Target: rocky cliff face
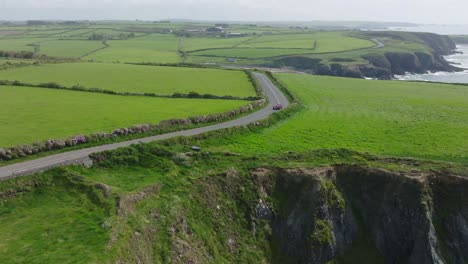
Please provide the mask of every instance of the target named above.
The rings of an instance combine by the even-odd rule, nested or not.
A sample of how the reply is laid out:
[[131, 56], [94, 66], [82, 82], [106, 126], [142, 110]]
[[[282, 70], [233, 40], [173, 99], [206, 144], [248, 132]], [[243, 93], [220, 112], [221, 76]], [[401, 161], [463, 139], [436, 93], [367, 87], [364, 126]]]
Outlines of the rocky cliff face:
[[389, 52], [379, 55], [366, 55], [362, 57], [369, 62], [369, 65], [361, 66], [359, 67], [360, 71], [363, 76], [384, 79], [391, 79], [394, 74], [401, 75], [408, 72], [413, 73], [424, 73], [430, 71], [458, 71], [458, 68], [449, 64], [441, 55], [435, 54], [429, 54], [422, 52], [409, 53], [397, 52]]
[[343, 65], [338, 63], [326, 64], [319, 59], [300, 56], [293, 56], [276, 59], [272, 64], [267, 66], [276, 67], [289, 67], [312, 74], [359, 78], [368, 77], [382, 79], [392, 79], [396, 75], [401, 75], [407, 72], [414, 73], [424, 73], [430, 71], [457, 71], [462, 70], [447, 62], [443, 56], [452, 54], [456, 48], [456, 45], [450, 37], [429, 33], [391, 32], [367, 32], [363, 34], [370, 38], [391, 39], [411, 43], [416, 43], [427, 47], [428, 51], [415, 52], [411, 51], [398, 51], [370, 50], [368, 54], [363, 52], [362, 58], [368, 61], [368, 64], [350, 65]]
[[295, 262], [304, 263], [326, 263], [331, 260], [336, 259], [350, 249], [357, 240], [359, 233], [365, 233], [386, 263], [468, 263], [468, 253], [466, 246], [468, 242], [468, 179], [452, 175], [422, 174], [410, 174], [404, 175], [381, 170], [344, 166], [307, 170], [256, 170], [252, 174], [259, 186], [260, 199], [272, 201], [265, 207], [272, 211], [269, 218], [271, 225], [274, 251], [277, 250]]

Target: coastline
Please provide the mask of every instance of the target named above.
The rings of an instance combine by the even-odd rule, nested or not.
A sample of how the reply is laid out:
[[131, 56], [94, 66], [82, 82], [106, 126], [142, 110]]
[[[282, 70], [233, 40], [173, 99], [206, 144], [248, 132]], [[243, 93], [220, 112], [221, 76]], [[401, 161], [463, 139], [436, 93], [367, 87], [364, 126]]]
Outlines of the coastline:
[[442, 71], [432, 72], [420, 74], [407, 73], [403, 75], [395, 75], [395, 80], [408, 81], [422, 81], [435, 82], [458, 83], [468, 83], [468, 45], [464, 44], [460, 44], [455, 51], [455, 53], [444, 57], [448, 62], [457, 67], [464, 69], [464, 71], [456, 72], [448, 72]]

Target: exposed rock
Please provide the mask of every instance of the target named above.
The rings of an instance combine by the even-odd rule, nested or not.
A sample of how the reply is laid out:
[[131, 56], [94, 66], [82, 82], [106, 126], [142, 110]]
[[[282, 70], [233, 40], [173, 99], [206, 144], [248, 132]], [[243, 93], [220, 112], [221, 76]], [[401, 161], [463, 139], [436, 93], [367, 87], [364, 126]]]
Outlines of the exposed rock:
[[6, 151], [2, 148], [0, 148], [0, 159], [6, 159]]
[[236, 250], [236, 243], [234, 239], [232, 238], [228, 238], [228, 239], [227, 243], [228, 241], [229, 250], [231, 254], [235, 252]]
[[66, 145], [65, 141], [60, 139], [56, 140], [54, 140], [53, 144], [53, 148], [56, 149], [60, 149], [65, 147]]
[[[403, 174], [374, 169], [350, 166], [339, 166], [334, 168], [281, 170], [257, 169], [251, 173], [259, 187], [259, 197], [268, 197], [281, 207], [274, 208], [280, 213], [269, 215], [271, 205], [266, 204], [263, 199], [253, 207], [252, 218], [270, 221], [274, 240], [280, 242], [271, 250], [276, 250], [301, 263], [325, 263], [343, 254], [357, 238], [357, 233], [366, 233], [386, 263], [396, 263], [402, 261], [406, 263], [466, 263], [468, 259], [466, 248], [468, 241], [468, 179], [451, 175], [413, 174]], [[252, 230], [255, 234], [257, 227], [253, 223]]]
[[256, 206], [254, 212], [254, 216], [256, 219], [263, 220], [271, 220], [273, 217], [273, 213], [269, 207], [260, 199], [258, 204]]
[[111, 193], [112, 195], [112, 191], [111, 187], [105, 184], [101, 183], [97, 183], [96, 185], [95, 183], [95, 188], [102, 190], [105, 197], [110, 197]]

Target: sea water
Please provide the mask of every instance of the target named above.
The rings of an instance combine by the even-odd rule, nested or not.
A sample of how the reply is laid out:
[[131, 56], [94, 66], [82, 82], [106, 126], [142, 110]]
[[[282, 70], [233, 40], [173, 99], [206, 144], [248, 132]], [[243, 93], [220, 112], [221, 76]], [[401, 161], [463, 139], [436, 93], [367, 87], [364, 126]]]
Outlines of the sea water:
[[389, 27], [388, 30], [397, 31], [422, 32], [427, 32], [434, 33], [442, 35], [468, 35], [468, 25], [417, 25], [419, 26], [407, 27]]
[[437, 72], [422, 74], [412, 74], [400, 75], [394, 76], [399, 80], [406, 80], [429, 81], [436, 82], [459, 83], [468, 83], [468, 45], [458, 45], [457, 50], [461, 54], [456, 54], [445, 56], [446, 60], [454, 64], [454, 66], [465, 69], [464, 71], [458, 72]]

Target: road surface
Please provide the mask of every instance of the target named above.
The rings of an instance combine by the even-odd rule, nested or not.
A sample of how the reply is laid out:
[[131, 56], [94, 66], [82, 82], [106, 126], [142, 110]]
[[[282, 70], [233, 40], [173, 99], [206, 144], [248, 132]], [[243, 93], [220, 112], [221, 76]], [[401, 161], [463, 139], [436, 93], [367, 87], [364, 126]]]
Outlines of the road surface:
[[376, 49], [384, 48], [385, 46], [385, 44], [383, 42], [376, 38], [372, 38], [374, 39], [370, 39], [375, 43], [376, 43], [376, 46], [372, 47]]
[[260, 85], [267, 96], [269, 100], [268, 105], [260, 110], [234, 120], [209, 126], [163, 134], [144, 138], [105, 145], [82, 149], [53, 155], [33, 160], [18, 163], [11, 165], [0, 167], [0, 180], [27, 175], [47, 170], [51, 168], [59, 166], [79, 163], [86, 160], [90, 154], [129, 146], [133, 144], [144, 143], [181, 136], [191, 136], [201, 134], [207, 132], [212, 131], [249, 124], [266, 118], [274, 112], [272, 109], [274, 105], [280, 103], [285, 107], [289, 105], [289, 101], [279, 89], [264, 74], [258, 73], [254, 73], [254, 77], [258, 80]]

